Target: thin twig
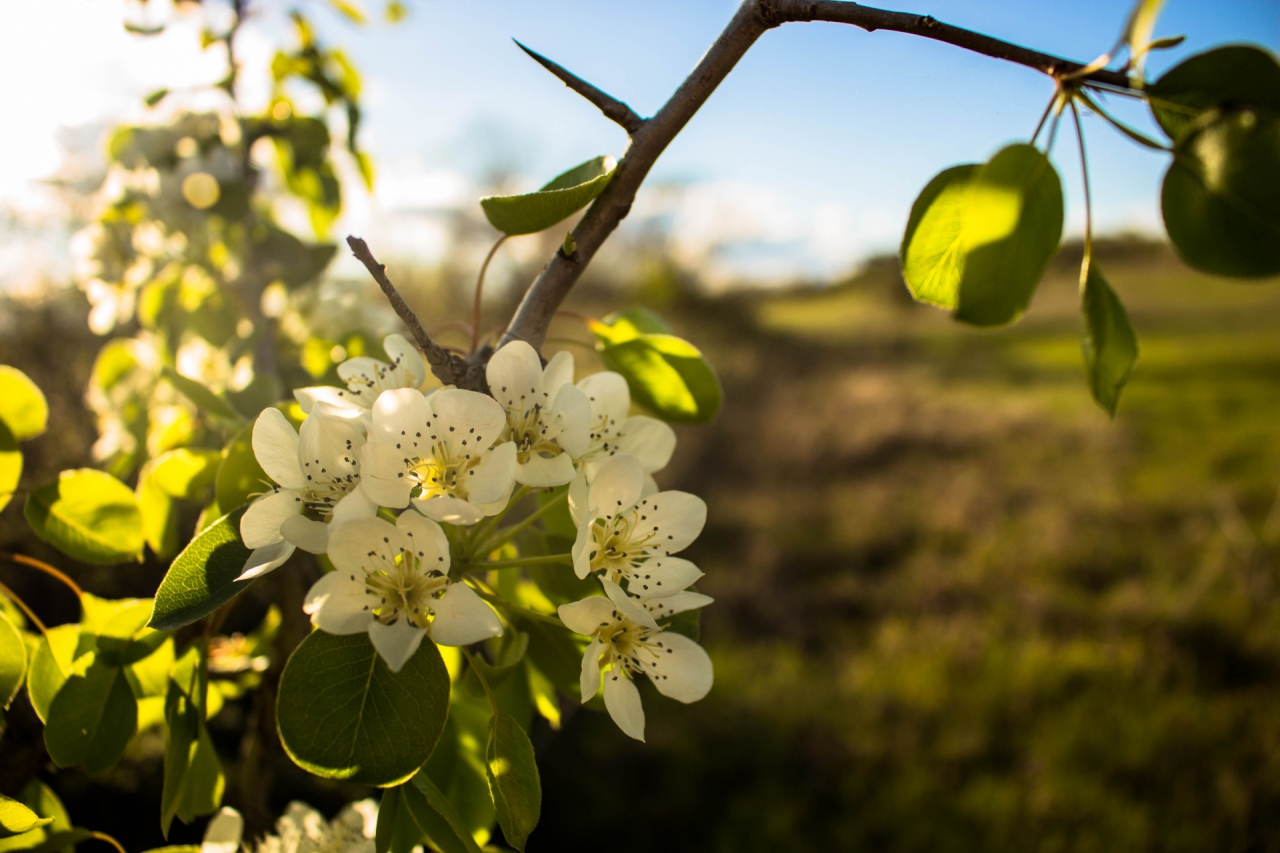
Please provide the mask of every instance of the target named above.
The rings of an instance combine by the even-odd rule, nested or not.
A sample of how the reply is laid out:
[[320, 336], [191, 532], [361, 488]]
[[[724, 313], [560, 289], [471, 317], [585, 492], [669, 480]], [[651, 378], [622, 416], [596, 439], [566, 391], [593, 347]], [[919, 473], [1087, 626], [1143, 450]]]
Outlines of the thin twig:
[[79, 597], [83, 596], [83, 591], [73, 580], [60, 570], [45, 562], [25, 555], [8, 553], [0, 553], [1, 557], [16, 563], [31, 567], [50, 575], [64, 584]]
[[519, 614], [523, 617], [541, 621], [559, 627], [564, 627], [563, 622], [555, 616], [546, 614], [518, 605], [510, 603], [494, 593], [488, 593], [481, 590], [476, 590], [476, 594], [483, 599], [505, 610]]
[[509, 236], [504, 233], [494, 244], [485, 257], [479, 272], [474, 296], [470, 352], [473, 353], [478, 349], [483, 287], [487, 270], [495, 254]]
[[632, 136], [646, 122], [625, 103], [609, 95], [598, 88], [575, 75], [560, 65], [544, 57], [513, 38], [517, 46], [572, 90], [583, 97], [595, 106], [609, 119], [622, 127]]
[[97, 831], [89, 831], [89, 837], [102, 841], [111, 845], [119, 853], [127, 853], [124, 847], [113, 837], [105, 833]]
[[467, 571], [478, 571], [497, 570], [547, 564], [570, 564], [574, 561], [571, 553], [542, 556], [523, 557], [505, 560], [486, 561], [464, 564], [463, 569]]
[[365, 266], [387, 297], [393, 309], [406, 325], [421, 349], [436, 376], [446, 385], [456, 384], [464, 370], [449, 353], [433, 341], [421, 324], [416, 315], [407, 305], [385, 273], [385, 266], [376, 261], [364, 240], [350, 235], [347, 242], [354, 254]]
[[46, 627], [38, 617], [22, 599], [7, 586], [0, 582], [0, 592], [7, 597], [24, 612], [27, 617], [35, 624], [42, 634], [47, 635], [47, 631]]

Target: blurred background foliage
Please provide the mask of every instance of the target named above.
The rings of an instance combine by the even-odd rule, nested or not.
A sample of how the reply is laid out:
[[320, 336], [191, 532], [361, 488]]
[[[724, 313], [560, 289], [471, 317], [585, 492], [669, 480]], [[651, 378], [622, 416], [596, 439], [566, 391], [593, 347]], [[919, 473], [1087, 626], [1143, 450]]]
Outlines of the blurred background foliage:
[[[547, 799], [531, 849], [575, 849], [607, 840], [611, 849], [785, 850], [1263, 850], [1280, 848], [1280, 608], [1275, 587], [1280, 525], [1280, 353], [1275, 336], [1280, 300], [1275, 282], [1247, 287], [1187, 271], [1165, 246], [1125, 237], [1104, 241], [1098, 249], [1144, 340], [1143, 356], [1114, 425], [1094, 406], [1079, 376], [1076, 303], [1078, 245], [1064, 248], [1023, 322], [1011, 330], [980, 334], [908, 300], [892, 259], [874, 260], [848, 281], [706, 298], [695, 275], [668, 264], [652, 233], [593, 270], [569, 307], [588, 316], [634, 301], [659, 311], [715, 363], [725, 384], [725, 410], [711, 427], [681, 427], [678, 452], [661, 483], [707, 497], [709, 528], [689, 555], [707, 570], [700, 589], [718, 599], [703, 620], [703, 638], [717, 667], [717, 685], [705, 702], [686, 707], [654, 698], [649, 744], [631, 744], [600, 714], [568, 709], [562, 730], [535, 733]], [[31, 483], [87, 461], [96, 434], [81, 398], [99, 340], [86, 331], [84, 298], [67, 289], [42, 304], [5, 304], [0, 359], [31, 374], [51, 399], [51, 431], [27, 447]], [[159, 843], [154, 821], [133, 818], [133, 798], [158, 799], [160, 744], [142, 733], [125, 761], [101, 781], [68, 771], [55, 778], [71, 812], [141, 850]], [[450, 265], [420, 270], [402, 262], [390, 268], [412, 304], [435, 321], [462, 317], [471, 274]], [[331, 811], [364, 791], [306, 776], [279, 755], [269, 796], [273, 808], [300, 797]], [[164, 571], [161, 563], [71, 568], [85, 587], [104, 595], [150, 595]], [[231, 700], [211, 725], [230, 779], [228, 803], [240, 805], [241, 730], [253, 717], [250, 703]], [[4, 567], [0, 575], [56, 622], [74, 618], [73, 602], [50, 582]], [[31, 538], [12, 511], [0, 518], [0, 547], [70, 562]], [[589, 371], [596, 369], [584, 326], [565, 318], [551, 332]], [[256, 587], [227, 628], [255, 627], [276, 591]], [[363, 282], [324, 284], [362, 304], [371, 295]], [[336, 341], [359, 330], [351, 313], [326, 332]], [[493, 317], [505, 316], [511, 296], [492, 300]], [[198, 825], [176, 828], [174, 838], [198, 838]]]

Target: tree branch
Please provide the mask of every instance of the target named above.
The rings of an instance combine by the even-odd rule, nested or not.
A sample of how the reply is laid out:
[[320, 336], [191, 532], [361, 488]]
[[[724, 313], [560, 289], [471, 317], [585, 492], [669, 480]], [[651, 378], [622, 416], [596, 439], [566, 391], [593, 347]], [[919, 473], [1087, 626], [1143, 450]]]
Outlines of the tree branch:
[[384, 266], [374, 258], [364, 240], [350, 235], [347, 242], [356, 258], [362, 262], [387, 297], [393, 309], [407, 326], [431, 367], [433, 373], [446, 385], [460, 384], [460, 379], [467, 374], [467, 366], [463, 360], [450, 354], [433, 341], [419, 321], [415, 313], [410, 309], [386, 275]]
[[625, 129], [632, 136], [646, 121], [638, 115], [625, 103], [616, 99], [570, 72], [560, 65], [544, 57], [513, 38], [517, 46], [572, 90], [579, 94], [595, 106], [608, 118]]

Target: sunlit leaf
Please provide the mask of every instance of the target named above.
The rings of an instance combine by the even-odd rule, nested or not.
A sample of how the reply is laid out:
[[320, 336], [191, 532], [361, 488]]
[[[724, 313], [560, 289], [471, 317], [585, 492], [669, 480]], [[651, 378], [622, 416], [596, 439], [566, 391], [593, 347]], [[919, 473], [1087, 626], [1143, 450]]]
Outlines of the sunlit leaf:
[[606, 367], [621, 374], [627, 381], [632, 400], [666, 421], [692, 423], [709, 423], [721, 409], [722, 392], [717, 374], [697, 348], [683, 339], [668, 334], [641, 334], [615, 344], [602, 339], [598, 351]]
[[41, 538], [72, 558], [94, 564], [113, 564], [140, 558], [144, 542], [141, 513], [134, 493], [120, 481], [104, 472], [91, 468], [61, 472], [57, 482], [42, 487], [29, 496], [25, 506], [25, 515], [33, 531]]
[[193, 539], [174, 560], [157, 590], [150, 626], [162, 630], [173, 630], [192, 623], [214, 611], [248, 587], [253, 580], [237, 581], [251, 552], [241, 541], [239, 527], [245, 508], [239, 508], [220, 519]]
[[27, 667], [27, 653], [26, 644], [18, 630], [3, 613], [0, 613], [0, 709], [7, 710], [23, 682]]
[[23, 468], [23, 456], [9, 430], [4, 424], [0, 422], [0, 511], [5, 508], [11, 500], [19, 485]]
[[162, 454], [152, 462], [152, 473], [157, 485], [173, 497], [182, 498], [194, 498], [199, 491], [213, 482], [222, 457], [216, 450], [194, 448], [182, 448]]
[[1136, 0], [1126, 24], [1124, 39], [1130, 50], [1130, 67], [1140, 79], [1142, 70], [1142, 59], [1149, 48], [1157, 19], [1164, 4], [1164, 0]]
[[27, 832], [35, 828], [51, 823], [52, 818], [42, 818], [26, 806], [16, 800], [0, 795], [0, 838], [7, 838]]
[[523, 852], [528, 837], [538, 823], [541, 805], [541, 787], [533, 746], [523, 728], [507, 714], [496, 714], [491, 718], [489, 736], [486, 752], [486, 768], [498, 821], [506, 841], [518, 850]]
[[48, 417], [48, 405], [43, 393], [22, 371], [7, 365], [0, 365], [0, 422], [7, 426], [14, 439], [20, 442], [29, 440], [43, 433], [46, 429]]
[[164, 559], [174, 556], [179, 549], [177, 508], [174, 497], [156, 483], [153, 473], [153, 462], [144, 465], [139, 475], [136, 496], [142, 517], [143, 532], [146, 543], [157, 556]]
[[225, 511], [233, 510], [247, 503], [253, 495], [260, 494], [270, 489], [270, 480], [257, 461], [252, 445], [252, 424], [247, 424], [228, 442], [223, 451], [220, 465], [215, 478], [215, 492], [217, 505]]
[[[0, 853], [19, 850], [31, 850], [42, 844], [56, 833], [68, 831], [72, 826], [65, 808], [54, 792], [45, 784], [38, 780], [32, 780], [23, 788], [17, 800], [47, 822], [26, 832], [6, 838], [0, 838]], [[61, 853], [69, 853], [72, 848], [69, 846], [56, 849]]]
[[173, 387], [194, 404], [199, 411], [234, 424], [244, 423], [244, 419], [227, 401], [197, 381], [181, 375], [175, 370], [166, 366], [163, 372], [164, 377]]
[[1123, 305], [1102, 274], [1097, 263], [1092, 262], [1081, 296], [1081, 310], [1082, 326], [1081, 343], [1089, 384], [1094, 398], [1108, 413], [1114, 417], [1122, 388], [1128, 380], [1139, 353], [1137, 338]]
[[1255, 46], [1243, 45], [1229, 45], [1192, 56], [1166, 72], [1161, 78], [1146, 87], [1150, 107], [1155, 118], [1170, 139], [1177, 141], [1191, 126], [1199, 115], [1207, 110], [1218, 108], [1236, 109], [1250, 107], [1280, 112], [1280, 64], [1273, 55]]
[[42, 721], [47, 721], [49, 706], [71, 673], [80, 637], [80, 628], [76, 623], [49, 628], [38, 644], [32, 659], [27, 679], [28, 694], [34, 709]]
[[514, 235], [536, 233], [552, 226], [582, 209], [604, 190], [611, 178], [616, 167], [615, 158], [606, 156], [588, 161], [558, 176], [534, 193], [511, 196], [492, 196], [481, 199], [482, 210], [491, 225], [505, 234]]

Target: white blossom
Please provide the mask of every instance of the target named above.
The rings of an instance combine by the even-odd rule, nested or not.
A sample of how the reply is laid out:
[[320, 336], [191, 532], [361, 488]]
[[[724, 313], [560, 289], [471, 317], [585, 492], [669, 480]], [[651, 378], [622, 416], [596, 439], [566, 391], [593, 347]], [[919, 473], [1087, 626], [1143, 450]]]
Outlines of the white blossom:
[[428, 398], [414, 388], [384, 391], [374, 403], [368, 439], [362, 452], [362, 489], [377, 505], [401, 509], [411, 502], [420, 512], [437, 521], [463, 525], [475, 523], [504, 509], [513, 489], [517, 455], [514, 442], [500, 440], [506, 424], [505, 411], [491, 397], [476, 392], [450, 388], [437, 391]]
[[675, 433], [669, 425], [652, 417], [630, 415], [631, 401], [626, 380], [617, 372], [605, 371], [585, 377], [576, 386], [588, 397], [591, 413], [588, 450], [579, 457], [580, 467], [588, 483], [592, 482], [601, 464], [619, 452], [635, 457], [647, 475], [663, 469], [671, 459], [676, 443]]
[[390, 334], [383, 340], [383, 347], [391, 361], [385, 362], [369, 357], [357, 357], [345, 360], [337, 368], [338, 375], [347, 384], [345, 389], [332, 386], [314, 386], [295, 390], [294, 395], [304, 411], [309, 413], [319, 401], [338, 407], [350, 407], [368, 415], [374, 402], [383, 391], [405, 388], [418, 388], [426, 379], [426, 365], [419, 351], [400, 334]]
[[[374, 853], [378, 806], [373, 799], [365, 799], [345, 806], [332, 821], [326, 820], [322, 814], [303, 802], [292, 801], [277, 821], [274, 834], [266, 835], [253, 846], [243, 845], [245, 849], [260, 853]], [[199, 853], [235, 853], [242, 847], [243, 819], [235, 809], [224, 807], [209, 821]]]
[[[646, 676], [662, 694], [685, 703], [696, 702], [706, 695], [713, 683], [713, 666], [706, 652], [693, 640], [659, 626], [647, 601], [632, 599], [617, 585], [606, 579], [601, 579], [607, 598], [596, 596], [561, 606], [558, 611], [562, 621], [570, 630], [592, 638], [583, 656], [580, 679], [582, 702], [587, 702], [598, 692], [603, 672], [605, 706], [621, 730], [630, 737], [643, 741], [645, 720], [639, 692], [633, 680], [639, 674]], [[694, 593], [684, 593], [692, 598], [681, 600], [678, 607], [666, 598], [668, 614], [706, 605], [712, 599]]]
[[415, 512], [404, 512], [394, 526], [380, 518], [359, 519], [337, 525], [330, 536], [328, 556], [336, 568], [311, 586], [304, 607], [315, 626], [326, 632], [345, 635], [366, 632], [391, 671], [398, 672], [417, 650], [425, 635], [439, 644], [453, 646], [466, 645], [501, 635], [502, 628], [495, 612], [466, 585], [449, 581], [449, 543], [439, 525]]
[[651, 596], [679, 592], [702, 575], [693, 564], [671, 555], [681, 551], [694, 541], [706, 523], [706, 504], [696, 496], [682, 491], [667, 491], [644, 495], [645, 475], [640, 463], [629, 454], [618, 454], [602, 464], [587, 492], [584, 510], [580, 496], [572, 505], [579, 533], [572, 550], [575, 572], [581, 579], [596, 571], [614, 583], [626, 582], [630, 593]]
[[570, 353], [562, 352], [553, 357], [544, 369], [536, 349], [524, 341], [512, 341], [497, 351], [488, 362], [486, 376], [491, 393], [506, 412], [507, 425], [502, 437], [515, 443], [517, 455], [516, 482], [533, 487], [553, 487], [569, 483], [575, 476], [574, 460], [586, 452], [589, 446], [588, 432], [591, 415], [590, 404], [585, 394], [573, 385], [574, 363]]
[[303, 422], [300, 435], [277, 408], [266, 408], [254, 424], [252, 443], [257, 461], [277, 486], [250, 505], [241, 519], [240, 527], [243, 544], [255, 552], [246, 563], [241, 579], [255, 577], [278, 566], [298, 547], [316, 554], [327, 551], [329, 523], [373, 516], [378, 508], [360, 489], [360, 452], [365, 442], [361, 429], [341, 412], [321, 405]]

